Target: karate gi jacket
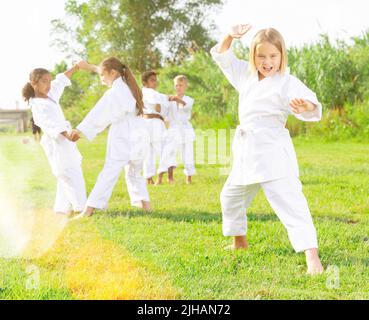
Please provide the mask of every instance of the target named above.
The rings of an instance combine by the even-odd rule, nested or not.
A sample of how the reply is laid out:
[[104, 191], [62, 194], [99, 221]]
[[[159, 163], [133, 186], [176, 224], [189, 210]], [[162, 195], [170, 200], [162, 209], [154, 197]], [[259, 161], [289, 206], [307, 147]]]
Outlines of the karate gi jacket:
[[66, 169], [80, 166], [81, 164], [82, 157], [75, 143], [70, 141], [61, 134], [63, 132], [67, 132], [71, 130], [71, 125], [65, 118], [63, 111], [59, 103], [59, 101], [64, 91], [65, 87], [71, 85], [71, 82], [69, 78], [63, 74], [58, 74], [55, 79], [51, 83], [51, 87], [47, 98], [31, 98], [29, 104], [33, 115], [34, 123], [42, 129], [43, 135], [40, 143], [44, 150], [49, 161], [53, 174], [57, 176], [62, 173]]
[[195, 132], [192, 125], [190, 121], [194, 102], [192, 98], [188, 96], [185, 96], [181, 99], [187, 104], [183, 106], [179, 105], [174, 101], [170, 102], [167, 115], [167, 119], [169, 126], [167, 133], [168, 139], [172, 139], [176, 142], [180, 144], [191, 142], [195, 141]]
[[101, 132], [110, 126], [108, 135], [107, 146], [107, 152], [106, 157], [110, 159], [120, 161], [143, 160], [148, 149], [149, 139], [146, 127], [143, 118], [137, 115], [136, 101], [127, 84], [119, 76], [113, 83], [111, 88], [105, 92], [103, 96], [85, 118], [76, 128], [85, 135], [89, 141], [93, 141], [97, 134]]
[[[218, 45], [211, 49], [211, 55], [232, 85], [239, 92], [239, 107], [238, 111], [240, 124], [236, 130], [232, 146], [233, 156], [233, 166], [229, 178], [229, 183], [235, 185], [247, 185], [280, 179], [291, 173], [299, 176], [297, 160], [292, 141], [289, 132], [285, 127], [288, 116], [293, 113], [296, 118], [305, 121], [320, 121], [322, 114], [322, 105], [318, 100], [315, 93], [297, 78], [290, 74], [288, 70], [283, 74], [277, 73], [272, 77], [267, 77], [260, 81], [257, 72], [252, 72], [247, 61], [236, 58], [231, 49], [221, 53], [217, 52]], [[306, 99], [316, 105], [316, 110], [299, 114], [294, 114], [289, 106], [290, 101], [295, 98]]]

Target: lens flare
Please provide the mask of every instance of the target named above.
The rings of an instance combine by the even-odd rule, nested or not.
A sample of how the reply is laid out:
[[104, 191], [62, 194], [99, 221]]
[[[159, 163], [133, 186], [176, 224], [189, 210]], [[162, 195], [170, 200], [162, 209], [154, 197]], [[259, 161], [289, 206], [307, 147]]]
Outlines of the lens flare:
[[[16, 258], [20, 257], [31, 258], [37, 258], [44, 254], [56, 241], [65, 227], [68, 221], [66, 217], [55, 215], [51, 209], [41, 209], [37, 208], [33, 200], [48, 196], [54, 193], [55, 186], [51, 184], [47, 194], [40, 195], [32, 189], [33, 178], [41, 175], [45, 167], [44, 158], [35, 156], [41, 154], [42, 150], [38, 144], [29, 142], [25, 143], [25, 138], [14, 137], [10, 137], [1, 142], [0, 149], [0, 202], [1, 206], [0, 213], [0, 257], [5, 258]], [[31, 162], [35, 159], [35, 163]]]

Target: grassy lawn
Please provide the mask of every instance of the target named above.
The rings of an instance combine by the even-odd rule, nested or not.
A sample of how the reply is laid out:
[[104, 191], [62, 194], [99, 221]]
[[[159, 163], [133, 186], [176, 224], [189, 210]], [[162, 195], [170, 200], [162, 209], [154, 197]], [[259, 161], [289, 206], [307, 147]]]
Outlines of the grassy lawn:
[[[176, 185], [148, 186], [154, 211], [151, 215], [130, 207], [123, 176], [118, 182], [106, 212], [99, 212], [91, 219], [67, 223], [63, 218], [55, 217], [52, 212], [55, 192], [55, 180], [40, 146], [32, 142], [24, 144], [23, 137], [0, 135], [0, 198], [3, 207], [0, 211], [0, 231], [7, 235], [0, 235], [0, 252], [5, 253], [10, 241], [13, 249], [18, 246], [19, 256], [15, 258], [0, 258], [0, 299], [241, 299], [369, 299], [369, 144], [349, 143], [327, 143], [298, 139], [294, 141], [299, 161], [301, 178], [318, 233], [322, 262], [328, 269], [324, 275], [312, 277], [306, 275], [304, 254], [295, 254], [288, 240], [286, 232], [267, 202], [261, 191], [248, 212], [250, 249], [245, 252], [227, 252], [223, 249], [231, 240], [222, 236], [219, 195], [226, 178], [219, 165], [200, 165], [192, 186], [185, 185], [181, 167], [176, 170]], [[88, 191], [90, 191], [104, 162], [106, 136], [101, 136], [93, 144], [81, 139], [79, 146], [84, 158], [83, 164]]]

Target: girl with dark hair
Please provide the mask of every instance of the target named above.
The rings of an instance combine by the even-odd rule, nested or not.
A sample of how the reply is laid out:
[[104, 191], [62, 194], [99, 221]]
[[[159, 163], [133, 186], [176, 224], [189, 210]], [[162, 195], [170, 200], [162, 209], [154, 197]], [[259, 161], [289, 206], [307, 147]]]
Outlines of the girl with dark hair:
[[57, 179], [57, 191], [54, 209], [55, 213], [69, 215], [72, 210], [76, 212], [81, 212], [85, 206], [86, 198], [85, 184], [81, 167], [81, 162], [82, 158], [75, 143], [77, 137], [71, 135], [71, 127], [69, 123], [65, 118], [59, 102], [65, 87], [71, 84], [70, 79], [73, 74], [78, 70], [78, 66], [75, 66], [64, 73], [58, 74], [54, 81], [48, 70], [40, 68], [33, 70], [30, 75], [30, 80], [24, 87], [22, 93], [24, 100], [28, 102], [32, 112], [34, 125], [42, 129], [43, 133], [41, 140], [41, 144], [45, 152], [50, 164], [53, 173]]

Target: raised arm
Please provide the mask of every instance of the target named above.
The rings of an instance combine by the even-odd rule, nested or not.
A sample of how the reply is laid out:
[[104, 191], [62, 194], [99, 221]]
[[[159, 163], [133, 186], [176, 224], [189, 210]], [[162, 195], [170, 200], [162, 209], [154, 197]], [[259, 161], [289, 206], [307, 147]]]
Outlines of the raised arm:
[[79, 69], [90, 72], [94, 72], [100, 74], [101, 72], [100, 67], [89, 63], [83, 60], [77, 64], [79, 68]]
[[231, 46], [234, 39], [239, 39], [243, 37], [251, 28], [251, 24], [241, 24], [239, 25], [233, 26], [230, 31], [226, 36], [219, 44], [217, 48], [217, 52], [219, 53], [223, 53], [227, 51], [228, 51]]
[[71, 78], [75, 72], [76, 73], [79, 69], [79, 67], [77, 63], [76, 65], [75, 65], [71, 68], [68, 70], [64, 72], [64, 74], [68, 79], [72, 79]]
[[236, 90], [240, 91], [241, 86], [247, 76], [248, 70], [248, 62], [244, 60], [238, 59], [230, 49], [233, 39], [239, 39], [250, 30], [251, 26], [249, 25], [238, 25], [233, 27], [227, 36], [219, 43], [214, 47], [210, 51], [212, 56], [214, 60], [218, 65], [228, 80]]
[[70, 80], [74, 73], [75, 73], [80, 69], [77, 63], [74, 66], [63, 73], [58, 74], [55, 79], [51, 83], [51, 87], [48, 95], [51, 98], [56, 102], [58, 103], [64, 91], [65, 87], [72, 85]]

